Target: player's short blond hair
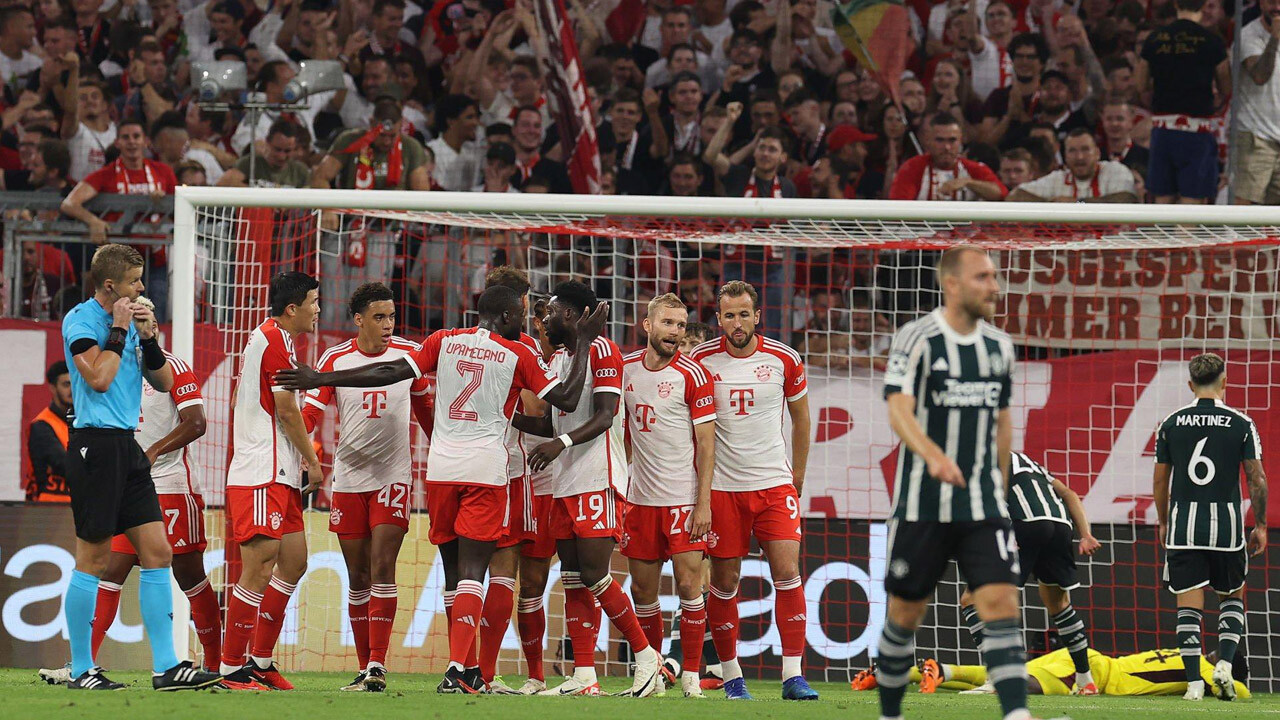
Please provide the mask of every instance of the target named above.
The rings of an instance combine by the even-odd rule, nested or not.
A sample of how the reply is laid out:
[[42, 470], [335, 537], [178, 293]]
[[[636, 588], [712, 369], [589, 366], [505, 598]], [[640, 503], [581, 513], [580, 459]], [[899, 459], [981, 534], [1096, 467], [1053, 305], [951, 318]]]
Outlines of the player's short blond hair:
[[936, 266], [936, 278], [939, 289], [941, 289], [944, 278], [955, 275], [958, 271], [965, 255], [971, 253], [987, 255], [987, 251], [977, 246], [967, 245], [961, 245], [947, 250], [942, 254]]
[[647, 306], [647, 317], [653, 317], [656, 311], [660, 308], [667, 308], [685, 310], [687, 313], [687, 307], [683, 301], [675, 294], [669, 292], [652, 299]]
[[751, 284], [740, 280], [733, 280], [722, 285], [717, 294], [717, 305], [719, 305], [725, 297], [729, 297], [733, 298], [745, 296], [749, 296], [752, 302], [752, 311], [759, 310], [759, 297], [757, 292]]
[[143, 267], [145, 263], [140, 253], [135, 249], [127, 245], [114, 243], [109, 243], [102, 246], [94, 253], [90, 267], [90, 271], [96, 288], [101, 288], [106, 280], [122, 281], [127, 271], [136, 267]]
[[136, 303], [144, 307], [153, 312], [155, 311], [155, 303], [145, 296], [139, 296], [133, 301]]

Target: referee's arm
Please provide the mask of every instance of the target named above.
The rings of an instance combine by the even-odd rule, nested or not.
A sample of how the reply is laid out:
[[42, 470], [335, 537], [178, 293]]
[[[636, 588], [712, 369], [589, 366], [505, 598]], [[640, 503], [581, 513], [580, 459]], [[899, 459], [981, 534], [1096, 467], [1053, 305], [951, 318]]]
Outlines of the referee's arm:
[[[109, 352], [92, 337], [79, 337], [71, 336], [69, 345], [73, 361], [80, 375], [92, 389], [100, 393], [105, 393], [111, 386], [119, 370], [122, 354], [113, 347]], [[116, 300], [112, 307], [113, 324], [112, 330], [127, 333], [129, 325], [133, 320], [134, 314], [132, 300], [122, 297]], [[123, 335], [118, 341], [123, 345]]]

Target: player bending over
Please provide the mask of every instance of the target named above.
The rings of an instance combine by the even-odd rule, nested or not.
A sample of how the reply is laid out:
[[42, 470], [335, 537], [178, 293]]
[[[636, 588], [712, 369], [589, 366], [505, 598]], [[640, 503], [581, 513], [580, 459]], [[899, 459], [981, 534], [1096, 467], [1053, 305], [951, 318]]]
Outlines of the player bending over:
[[[1012, 473], [1008, 506], [1018, 546], [1020, 570], [1019, 587], [1024, 586], [1033, 576], [1038, 583], [1040, 596], [1057, 629], [1060, 640], [1075, 662], [1076, 672], [1073, 694], [1088, 696], [1098, 694], [1099, 687], [1090, 673], [1088, 658], [1088, 639], [1083, 622], [1071, 604], [1069, 593], [1079, 586], [1073, 543], [1072, 524], [1080, 535], [1079, 552], [1090, 557], [1101, 545], [1092, 535], [1083, 505], [1078, 495], [1027, 455], [1015, 452], [1011, 454]], [[961, 598], [961, 613], [977, 646], [981, 647], [984, 626], [972, 602], [972, 595], [967, 589]], [[937, 664], [928, 660], [923, 667], [926, 677], [920, 688], [930, 693], [940, 680]], [[994, 693], [994, 687], [984, 685], [976, 691]]]
[[[466, 661], [474, 648], [483, 605], [483, 580], [498, 540], [505, 533], [508, 483], [505, 436], [520, 390], [528, 389], [567, 413], [577, 406], [586, 369], [584, 352], [591, 346], [584, 338], [576, 360], [568, 366], [564, 383], [541, 368], [534, 352], [518, 341], [524, 317], [520, 295], [505, 287], [488, 288], [478, 300], [479, 327], [437, 331], [427, 338], [420, 350], [401, 359], [323, 373], [303, 367], [280, 373], [279, 380], [288, 389], [306, 390], [327, 385], [342, 387], [380, 387], [415, 379], [434, 372], [437, 378], [432, 440], [428, 460], [428, 508], [432, 521], [429, 540], [440, 548], [446, 576], [446, 591], [456, 592], [450, 615], [450, 662], [437, 691], [443, 693], [480, 693], [484, 686], [478, 675], [466, 677]], [[582, 312], [579, 322], [588, 338], [603, 328], [608, 306], [602, 303], [591, 313]]]
[[[688, 317], [685, 304], [671, 292], [651, 300], [643, 326], [647, 336], [647, 348], [624, 357], [623, 380], [628, 442], [627, 452], [633, 471], [621, 545], [622, 554], [628, 558], [636, 613], [651, 647], [660, 648], [665, 630], [658, 598], [663, 564], [670, 558], [681, 608], [680, 636], [700, 639], [707, 624], [702, 589], [702, 566], [705, 550], [705, 537], [711, 526], [710, 493], [715, 454], [715, 402], [710, 372], [677, 350]], [[703, 697], [699, 675], [701, 644], [695, 640], [683, 647], [681, 683], [684, 697]]]
[[636, 668], [632, 686], [627, 695], [644, 698], [661, 688], [659, 649], [651, 647], [629, 599], [609, 573], [615, 543], [620, 539], [628, 478], [623, 443], [623, 417], [618, 413], [622, 391], [622, 357], [616, 345], [597, 331], [586, 336], [580, 317], [584, 309], [596, 302], [594, 291], [580, 282], [565, 282], [555, 287], [544, 322], [551, 344], [561, 346], [552, 358], [550, 367], [558, 372], [588, 354], [590, 370], [583, 382], [590, 402], [581, 402], [574, 411], [536, 418], [517, 414], [514, 423], [524, 432], [556, 438], [539, 444], [528, 458], [531, 470], [541, 471], [559, 458], [549, 532], [556, 538], [565, 592], [565, 619], [574, 650], [575, 674], [560, 686], [543, 692], [558, 695], [600, 695], [594, 664], [594, 650], [600, 622], [596, 621], [596, 600], [635, 651]]
[[[411, 411], [429, 433], [430, 413], [427, 379], [419, 378], [376, 389], [321, 387], [307, 391], [302, 415], [308, 432], [313, 432], [324, 416], [325, 408], [336, 401], [338, 420], [338, 442], [334, 457], [329, 529], [337, 535], [348, 572], [348, 614], [356, 646], [360, 674], [341, 690], [380, 692], [386, 687], [386, 658], [397, 609], [396, 561], [409, 524], [411, 476]], [[347, 307], [357, 330], [356, 337], [327, 349], [316, 368], [321, 372], [349, 369], [408, 357], [421, 348], [417, 344], [393, 334], [397, 315], [392, 291], [382, 283], [367, 283], [354, 290]]]
[[[289, 600], [306, 569], [308, 555], [302, 512], [303, 493], [316, 491], [324, 481], [323, 470], [309, 437], [295, 393], [275, 376], [296, 365], [292, 339], [305, 332], [314, 332], [319, 313], [318, 281], [302, 272], [282, 272], [271, 279], [269, 291], [270, 317], [254, 330], [244, 350], [241, 375], [236, 386], [234, 408], [234, 451], [227, 477], [227, 508], [232, 529], [232, 541], [238, 544], [242, 566], [241, 577], [229, 593], [221, 666], [225, 687], [234, 690], [293, 689], [271, 661]], [[308, 485], [301, 488], [305, 471]]]
[[878, 680], [882, 720], [902, 718], [902, 700], [914, 660], [914, 636], [948, 562], [955, 558], [972, 591], [979, 617], [986, 624], [981, 650], [1005, 720], [1027, 720], [1025, 653], [1023, 646], [1017, 583], [1020, 572], [1017, 545], [1004, 500], [1013, 430], [1009, 410], [1014, 352], [1010, 337], [990, 325], [1000, 292], [995, 266], [985, 251], [972, 247], [956, 247], [944, 252], [936, 269], [944, 304], [927, 315], [904, 325], [894, 337], [884, 379], [891, 426], [902, 441], [895, 478], [895, 501], [889, 525], [888, 570], [884, 586], [889, 596], [886, 618], [879, 645]]
[[[768, 559], [775, 596], [774, 614], [782, 644], [782, 698], [794, 700], [816, 700], [818, 696], [801, 674], [807, 624], [806, 603], [799, 567], [801, 528], [799, 499], [802, 493], [810, 441], [810, 423], [805, 372], [800, 356], [787, 345], [755, 333], [761, 316], [757, 292], [750, 284], [734, 280], [721, 287], [718, 294], [718, 319], [724, 336], [698, 346], [691, 355], [714, 376], [716, 459], [711, 495], [712, 525], [707, 544], [711, 560], [711, 591], [707, 606], [708, 620], [721, 664], [726, 698], [750, 699], [737, 658], [739, 623], [737, 598], [742, 558], [748, 554], [753, 534]], [[789, 463], [782, 431], [784, 405], [792, 423], [792, 457]]]
[[[1185, 663], [1187, 689], [1183, 699], [1198, 701], [1204, 697], [1204, 682], [1200, 675], [1201, 629], [1206, 585], [1218, 595], [1218, 658], [1212, 677], [1219, 699], [1233, 700], [1232, 662], [1244, 631], [1244, 596], [1249, 554], [1261, 556], [1267, 545], [1267, 488], [1258, 429], [1251, 418], [1225, 404], [1226, 372], [1223, 358], [1208, 352], [1194, 357], [1189, 364], [1189, 386], [1197, 400], [1166, 417], [1157, 430], [1154, 493], [1161, 542], [1166, 551], [1164, 578], [1178, 605], [1177, 645]], [[1255, 528], [1246, 538], [1239, 475], [1242, 465], [1249, 485]]]

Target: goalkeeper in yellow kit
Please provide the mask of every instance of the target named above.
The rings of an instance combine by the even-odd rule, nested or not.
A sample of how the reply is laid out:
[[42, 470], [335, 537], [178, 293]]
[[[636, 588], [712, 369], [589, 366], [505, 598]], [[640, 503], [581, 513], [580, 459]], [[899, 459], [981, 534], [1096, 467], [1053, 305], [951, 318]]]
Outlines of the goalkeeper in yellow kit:
[[[1157, 695], [1180, 695], [1186, 691], [1187, 683], [1183, 662], [1178, 650], [1150, 651], [1112, 658], [1090, 649], [1088, 655], [1091, 673], [1104, 694], [1122, 696]], [[1029, 661], [1026, 667], [1028, 675], [1028, 693], [1044, 695], [1070, 695], [1076, 676], [1075, 665], [1067, 649], [1060, 649]], [[952, 665], [938, 663], [943, 688], [964, 691], [982, 686], [986, 681], [986, 669], [982, 666]], [[1233, 681], [1237, 697], [1249, 699], [1250, 693], [1245, 683], [1248, 676], [1247, 664], [1238, 655]], [[850, 685], [856, 690], [869, 690], [875, 687], [873, 669], [859, 672]], [[1200, 674], [1208, 681], [1213, 674], [1215, 657], [1201, 658]], [[919, 683], [922, 676], [919, 668], [911, 668], [909, 682]], [[1205, 683], [1217, 695], [1217, 690], [1210, 681]]]

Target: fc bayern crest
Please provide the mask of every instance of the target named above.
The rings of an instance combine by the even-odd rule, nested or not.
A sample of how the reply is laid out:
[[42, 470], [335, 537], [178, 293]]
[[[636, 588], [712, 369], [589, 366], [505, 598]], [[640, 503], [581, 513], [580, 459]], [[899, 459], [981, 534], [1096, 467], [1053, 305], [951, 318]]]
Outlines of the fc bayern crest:
[[342, 511], [338, 508], [335, 507], [331, 509], [330, 518], [330, 524], [335, 526], [340, 525], [342, 518]]
[[657, 390], [659, 397], [665, 399], [670, 396], [674, 388], [673, 384], [666, 381], [658, 383]]
[[283, 520], [282, 514], [278, 512], [272, 512], [270, 515], [270, 524], [272, 530], [277, 530], [281, 527]]
[[772, 369], [767, 365], [761, 365], [756, 367], [755, 374], [759, 381], [764, 382], [770, 380], [772, 373]]

